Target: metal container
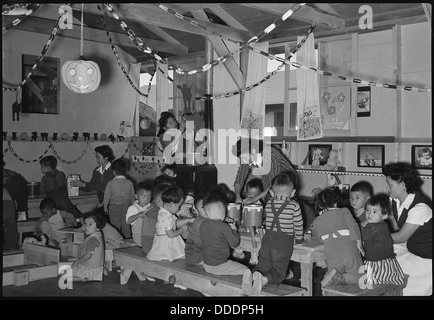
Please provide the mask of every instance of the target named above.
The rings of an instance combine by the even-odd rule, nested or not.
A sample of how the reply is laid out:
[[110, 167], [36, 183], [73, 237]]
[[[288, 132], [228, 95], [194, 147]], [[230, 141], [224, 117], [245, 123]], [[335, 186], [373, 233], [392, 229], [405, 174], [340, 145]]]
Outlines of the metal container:
[[40, 193], [40, 182], [34, 182], [30, 181], [32, 182], [28, 182], [27, 187], [28, 194], [28, 198], [32, 199], [37, 198], [39, 197]]
[[250, 205], [245, 205], [243, 209], [244, 222], [244, 226], [247, 227], [258, 227], [262, 226], [263, 222], [263, 206], [260, 204], [248, 204]]
[[234, 221], [239, 223], [241, 219], [241, 203], [229, 203], [227, 207], [227, 216], [233, 219]]

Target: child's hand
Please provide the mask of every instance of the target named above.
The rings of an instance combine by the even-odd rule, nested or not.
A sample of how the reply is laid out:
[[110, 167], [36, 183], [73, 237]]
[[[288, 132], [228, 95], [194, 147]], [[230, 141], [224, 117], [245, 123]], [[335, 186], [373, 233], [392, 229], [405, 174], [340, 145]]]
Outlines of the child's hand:
[[362, 241], [360, 240], [356, 240], [357, 247], [362, 256], [366, 255], [365, 254], [365, 252], [363, 248]]

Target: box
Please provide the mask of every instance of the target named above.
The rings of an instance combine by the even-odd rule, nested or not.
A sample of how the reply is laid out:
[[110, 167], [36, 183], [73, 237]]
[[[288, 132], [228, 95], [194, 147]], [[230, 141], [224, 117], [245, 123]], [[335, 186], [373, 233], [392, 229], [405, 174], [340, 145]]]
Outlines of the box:
[[78, 174], [68, 174], [67, 183], [68, 192], [68, 196], [78, 196], [79, 194], [79, 187], [72, 187], [71, 185], [71, 181], [81, 180], [80, 179], [80, 175]]
[[15, 286], [19, 286], [28, 285], [29, 283], [29, 271], [27, 270], [21, 270], [19, 271], [14, 271], [14, 284]]
[[74, 243], [63, 243], [60, 245], [61, 255], [63, 258], [64, 256], [78, 258], [82, 256], [84, 249], [84, 244]]

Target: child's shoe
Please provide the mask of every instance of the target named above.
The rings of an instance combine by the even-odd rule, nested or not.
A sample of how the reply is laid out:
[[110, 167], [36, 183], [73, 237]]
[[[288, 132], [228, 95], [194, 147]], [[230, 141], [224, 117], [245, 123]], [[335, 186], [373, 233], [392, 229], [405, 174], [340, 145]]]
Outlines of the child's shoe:
[[242, 260], [245, 258], [245, 255], [243, 251], [240, 251], [234, 250], [232, 254], [233, 257], [237, 259]]
[[253, 274], [253, 282], [252, 289], [250, 295], [251, 296], [259, 296], [262, 290], [263, 286], [267, 284], [268, 282], [268, 278], [262, 275], [260, 272], [256, 271]]
[[146, 280], [153, 282], [154, 282], [157, 280], [153, 277], [147, 276], [145, 276]]
[[248, 268], [244, 270], [241, 287], [242, 289], [243, 295], [245, 295], [249, 296], [252, 288], [252, 274], [250, 270]]
[[341, 285], [346, 284], [346, 282], [344, 276], [339, 272], [335, 269], [333, 269], [325, 275], [325, 276], [321, 283], [323, 285], [321, 286], [334, 285]]
[[187, 287], [181, 286], [183, 285], [175, 284], [174, 283], [174, 287], [177, 288], [178, 288], [182, 290], [187, 290]]

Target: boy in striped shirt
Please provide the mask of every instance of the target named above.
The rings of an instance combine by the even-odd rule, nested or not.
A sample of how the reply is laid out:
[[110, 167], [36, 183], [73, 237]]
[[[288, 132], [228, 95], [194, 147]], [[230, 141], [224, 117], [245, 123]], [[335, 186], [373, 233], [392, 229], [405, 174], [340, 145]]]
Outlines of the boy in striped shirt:
[[265, 232], [259, 252], [259, 262], [253, 269], [253, 282], [251, 296], [258, 296], [262, 289], [262, 287], [268, 283], [273, 283], [280, 284], [286, 277], [286, 273], [293, 250], [294, 238], [296, 243], [303, 243], [303, 221], [299, 203], [292, 199], [295, 194], [295, 175], [291, 173], [281, 173], [272, 179], [271, 188], [275, 196], [268, 201], [265, 210], [266, 217], [265, 222]]

